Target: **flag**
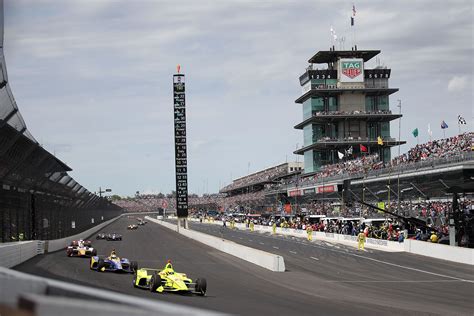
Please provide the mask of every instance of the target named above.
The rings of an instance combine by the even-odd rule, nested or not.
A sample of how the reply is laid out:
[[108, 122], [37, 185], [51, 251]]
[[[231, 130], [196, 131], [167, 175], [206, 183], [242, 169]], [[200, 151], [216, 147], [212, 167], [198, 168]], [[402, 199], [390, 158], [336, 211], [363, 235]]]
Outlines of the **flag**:
[[351, 26], [354, 26], [356, 12], [355, 5], [353, 5], [352, 11], [351, 22]]
[[377, 140], [378, 145], [383, 145], [383, 141], [381, 137], [379, 136], [378, 135]]
[[465, 119], [460, 115], [458, 115], [458, 124], [466, 125], [467, 123]]
[[447, 123], [443, 120], [441, 123], [441, 129], [444, 129], [448, 128], [448, 127]]
[[344, 155], [344, 154], [338, 151], [338, 155], [339, 159], [343, 159]]
[[346, 156], [352, 155], [353, 151], [353, 147], [351, 145], [351, 147], [344, 151]]
[[360, 151], [363, 152], [367, 152], [367, 147], [361, 144], [360, 145]]
[[331, 25], [330, 30], [331, 34], [333, 38], [333, 40], [337, 40], [337, 37], [336, 32], [332, 26]]
[[430, 127], [430, 124], [428, 124], [428, 134], [431, 138], [432, 136], [432, 131]]
[[419, 128], [415, 128], [412, 132], [412, 133], [414, 137], [418, 137], [419, 132], [418, 129]]

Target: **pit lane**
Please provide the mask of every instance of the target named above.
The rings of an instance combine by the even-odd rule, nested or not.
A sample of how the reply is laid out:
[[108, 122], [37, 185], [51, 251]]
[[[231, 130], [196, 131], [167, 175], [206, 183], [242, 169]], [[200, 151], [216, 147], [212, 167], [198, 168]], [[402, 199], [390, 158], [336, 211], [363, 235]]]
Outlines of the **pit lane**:
[[[192, 278], [205, 277], [208, 282], [208, 292], [206, 297], [169, 294], [159, 294], [133, 288], [131, 281], [132, 275], [96, 272], [88, 269], [88, 259], [67, 257], [63, 251], [36, 257], [16, 267], [20, 271], [80, 284], [108, 289], [132, 295], [241, 315], [260, 315], [268, 313], [279, 315], [302, 314], [347, 315], [347, 313], [371, 315], [390, 314], [418, 315], [427, 314], [470, 314], [474, 306], [469, 296], [474, 289], [474, 284], [427, 274], [423, 275], [415, 271], [396, 268], [355, 256], [347, 256], [344, 249], [340, 252], [327, 250], [336, 247], [322, 244], [320, 249], [296, 240], [279, 238], [252, 233], [232, 231], [226, 238], [260, 249], [284, 255], [288, 271], [283, 273], [271, 272], [191, 240], [156, 224], [150, 223], [130, 232], [125, 228], [137, 220], [124, 218], [113, 223], [102, 231], [123, 234], [123, 241], [92, 240], [100, 255], [105, 255], [115, 248], [119, 255], [137, 261], [141, 267], [163, 267], [167, 259], [171, 259], [177, 272], [186, 272]], [[459, 264], [459, 278], [467, 278], [472, 269]], [[219, 226], [201, 225], [212, 234], [220, 234]], [[414, 257], [414, 265], [422, 264], [423, 260]], [[370, 255], [379, 259], [382, 255], [374, 251]]]

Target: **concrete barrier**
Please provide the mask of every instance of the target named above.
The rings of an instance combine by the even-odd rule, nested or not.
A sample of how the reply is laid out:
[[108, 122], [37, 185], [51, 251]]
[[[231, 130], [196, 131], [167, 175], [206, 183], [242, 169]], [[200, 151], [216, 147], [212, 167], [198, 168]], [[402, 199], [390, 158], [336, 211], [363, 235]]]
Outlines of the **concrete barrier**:
[[107, 315], [178, 315], [224, 315], [220, 313], [198, 308], [129, 295], [107, 290], [79, 285], [32, 275], [0, 267], [0, 303], [12, 307], [18, 306], [24, 308], [30, 312], [24, 314], [41, 316], [48, 315]]
[[37, 255], [46, 252], [52, 252], [64, 249], [74, 240], [82, 239], [86, 239], [105, 227], [123, 216], [133, 215], [132, 214], [126, 213], [104, 222], [85, 231], [72, 236], [60, 239], [43, 241], [34, 240], [34, 241], [13, 242], [0, 244], [0, 267], [5, 267], [10, 268], [28, 260]]
[[415, 254], [446, 260], [470, 265], [474, 265], [474, 249], [470, 248], [454, 247], [447, 245], [432, 243], [424, 241], [412, 240], [409, 239], [404, 241], [404, 251]]
[[[367, 238], [365, 246], [367, 248], [390, 252], [406, 252], [444, 260], [471, 265], [474, 265], [474, 249], [470, 248], [452, 247], [447, 245], [430, 243], [428, 242], [406, 239], [402, 243], [380, 239], [371, 238]], [[313, 240], [320, 240], [348, 245], [357, 246], [357, 241], [355, 236], [321, 232], [313, 232]], [[306, 231], [302, 230], [287, 228], [283, 228], [277, 227], [276, 232], [278, 234], [303, 238], [307, 238]], [[254, 225], [254, 231], [259, 232], [271, 232], [272, 228], [268, 226]], [[244, 223], [236, 223], [236, 228], [243, 230], [249, 230]], [[206, 222], [205, 220], [205, 224], [223, 225], [222, 221]], [[200, 222], [199, 219], [192, 219], [193, 222]]]
[[19, 264], [32, 258], [38, 254], [42, 252], [42, 248], [37, 249], [42, 246], [40, 241], [24, 241], [22, 242], [15, 242], [0, 244], [0, 266], [9, 268]]
[[216, 249], [257, 265], [275, 272], [285, 272], [285, 267], [284, 260], [282, 256], [277, 255], [266, 252], [245, 246], [230, 241], [206, 234], [191, 230], [182, 228], [178, 231], [176, 225], [155, 219], [148, 217], [145, 219], [161, 225], [191, 239], [195, 240]]
[[45, 241], [47, 244], [46, 248], [47, 252], [53, 252], [64, 249], [70, 244], [73, 240], [86, 239], [93, 235], [106, 226], [110, 224], [125, 215], [123, 214], [100, 224], [78, 234], [60, 239]]

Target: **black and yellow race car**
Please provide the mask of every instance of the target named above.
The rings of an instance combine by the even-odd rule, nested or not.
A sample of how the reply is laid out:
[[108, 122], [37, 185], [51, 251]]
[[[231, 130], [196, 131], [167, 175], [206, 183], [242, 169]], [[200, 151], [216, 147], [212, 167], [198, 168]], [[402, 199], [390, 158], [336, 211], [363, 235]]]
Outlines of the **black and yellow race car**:
[[197, 294], [203, 296], [206, 294], [207, 288], [207, 283], [205, 278], [199, 278], [194, 281], [192, 279], [188, 278], [186, 274], [175, 272], [170, 261], [169, 260], [164, 269], [141, 268], [134, 273], [133, 286], [138, 288], [147, 289], [153, 292], [176, 292]]

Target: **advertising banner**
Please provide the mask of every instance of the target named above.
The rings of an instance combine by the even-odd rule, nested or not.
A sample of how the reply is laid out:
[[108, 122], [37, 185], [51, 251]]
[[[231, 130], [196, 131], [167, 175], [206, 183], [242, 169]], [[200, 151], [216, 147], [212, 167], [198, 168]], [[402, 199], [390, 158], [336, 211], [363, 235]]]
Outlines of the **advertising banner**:
[[338, 70], [339, 81], [342, 83], [364, 82], [364, 63], [363, 59], [342, 59], [342, 57], [339, 61]]
[[337, 191], [337, 185], [326, 185], [322, 186], [318, 186], [317, 188], [317, 192], [320, 193], [332, 193]]

